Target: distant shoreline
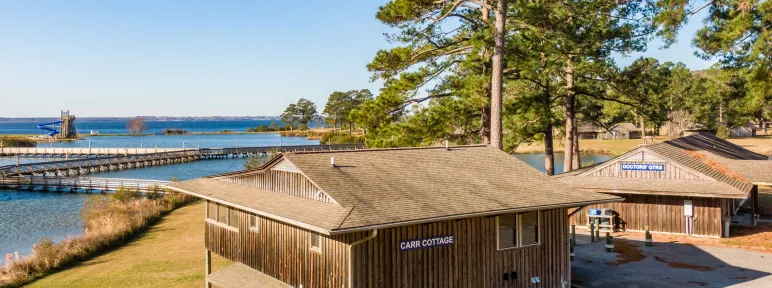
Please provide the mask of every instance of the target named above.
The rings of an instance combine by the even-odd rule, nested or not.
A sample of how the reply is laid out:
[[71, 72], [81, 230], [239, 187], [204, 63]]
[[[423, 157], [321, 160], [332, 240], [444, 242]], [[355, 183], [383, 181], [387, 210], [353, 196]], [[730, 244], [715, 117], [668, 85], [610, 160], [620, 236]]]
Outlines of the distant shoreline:
[[[277, 116], [218, 116], [202, 117], [196, 116], [184, 117], [162, 116], [140, 116], [147, 121], [164, 122], [195, 121], [271, 121], [280, 121], [281, 118]], [[60, 120], [56, 117], [0, 117], [0, 122], [26, 122], [49, 121]], [[77, 117], [77, 121], [89, 122], [92, 121], [128, 121], [135, 117]]]

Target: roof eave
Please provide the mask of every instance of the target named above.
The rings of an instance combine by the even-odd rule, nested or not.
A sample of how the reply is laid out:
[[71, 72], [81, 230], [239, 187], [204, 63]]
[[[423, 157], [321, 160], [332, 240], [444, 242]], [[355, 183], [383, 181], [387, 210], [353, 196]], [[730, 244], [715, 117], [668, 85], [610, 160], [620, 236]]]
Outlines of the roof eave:
[[168, 185], [165, 187], [175, 191], [191, 195], [200, 198], [237, 208], [246, 211], [254, 213], [257, 215], [277, 220], [289, 224], [325, 235], [330, 236], [331, 235], [331, 230], [320, 227], [292, 219], [269, 213], [230, 202], [197, 193]]
[[590, 192], [612, 194], [628, 194], [651, 195], [674, 196], [692, 197], [709, 198], [718, 198], [741, 199], [746, 199], [748, 196], [748, 192], [743, 195], [737, 194], [710, 194], [704, 193], [682, 192], [656, 191], [632, 190], [609, 189], [603, 188], [592, 188], [576, 187], [576, 189], [580, 189], [584, 191]]
[[440, 221], [452, 220], [475, 217], [479, 217], [530, 211], [539, 210], [545, 210], [578, 207], [594, 204], [598, 204], [618, 202], [624, 201], [624, 198], [618, 197], [618, 198], [599, 200], [588, 201], [568, 203], [527, 207], [497, 210], [481, 212], [461, 214], [404, 221], [357, 227], [340, 229], [334, 229], [330, 231], [330, 235], [335, 235], [359, 232], [368, 231], [375, 229], [382, 229], [410, 225], [428, 223]]

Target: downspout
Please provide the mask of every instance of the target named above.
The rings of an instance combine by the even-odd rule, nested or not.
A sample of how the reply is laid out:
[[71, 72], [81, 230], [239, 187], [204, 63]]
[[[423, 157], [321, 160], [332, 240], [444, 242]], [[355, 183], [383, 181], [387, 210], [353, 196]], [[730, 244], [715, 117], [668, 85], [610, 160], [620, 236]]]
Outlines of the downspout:
[[377, 233], [378, 229], [373, 229], [370, 236], [366, 237], [368, 238], [361, 239], [351, 244], [348, 248], [349, 259], [348, 272], [348, 288], [353, 288], [353, 250], [354, 246], [356, 246], [373, 239], [377, 236]]

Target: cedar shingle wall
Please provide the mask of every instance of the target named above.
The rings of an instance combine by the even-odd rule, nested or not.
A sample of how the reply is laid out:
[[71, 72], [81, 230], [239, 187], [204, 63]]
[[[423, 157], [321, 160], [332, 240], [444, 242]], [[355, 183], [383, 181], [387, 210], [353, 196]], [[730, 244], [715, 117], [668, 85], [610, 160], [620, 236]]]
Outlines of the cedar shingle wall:
[[[496, 247], [496, 217], [481, 217], [399, 227], [379, 230], [377, 238], [354, 248], [355, 287], [529, 287], [531, 277], [540, 277], [541, 281], [540, 287], [561, 287], [562, 280], [569, 281], [568, 227], [567, 210], [562, 209], [543, 211], [540, 225], [541, 243], [537, 246], [498, 251]], [[407, 251], [399, 251], [399, 241], [404, 240], [437, 236], [441, 235], [455, 235], [455, 245]], [[517, 271], [517, 279], [503, 282], [503, 273]], [[357, 237], [364, 237], [368, 234], [362, 234]]]
[[682, 233], [686, 233], [686, 218], [684, 214], [684, 200], [693, 200], [694, 214], [694, 221], [693, 234], [707, 236], [720, 237], [723, 225], [722, 216], [722, 207], [726, 207], [731, 200], [718, 198], [707, 198], [646, 195], [626, 195], [620, 195], [627, 200], [620, 202], [587, 206], [572, 217], [571, 223], [580, 226], [587, 226], [587, 210], [591, 208], [608, 208], [618, 213], [617, 222], [621, 224], [620, 229], [637, 230], [644, 230], [647, 225], [652, 232]]

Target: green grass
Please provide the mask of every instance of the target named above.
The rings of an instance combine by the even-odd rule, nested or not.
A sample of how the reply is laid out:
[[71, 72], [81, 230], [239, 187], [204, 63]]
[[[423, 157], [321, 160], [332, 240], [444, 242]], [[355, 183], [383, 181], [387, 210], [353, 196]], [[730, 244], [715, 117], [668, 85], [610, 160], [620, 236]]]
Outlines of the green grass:
[[[204, 206], [203, 202], [198, 202], [171, 212], [146, 232], [124, 246], [65, 270], [47, 276], [25, 287], [202, 287], [204, 283]], [[213, 254], [213, 270], [229, 265], [229, 261]]]

